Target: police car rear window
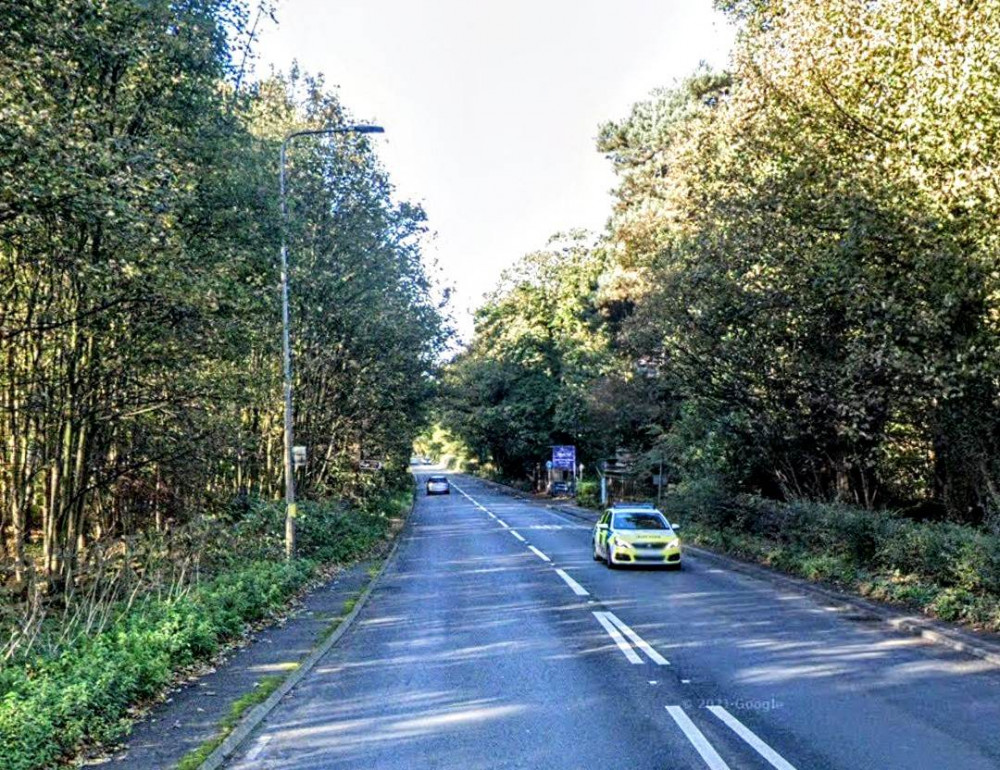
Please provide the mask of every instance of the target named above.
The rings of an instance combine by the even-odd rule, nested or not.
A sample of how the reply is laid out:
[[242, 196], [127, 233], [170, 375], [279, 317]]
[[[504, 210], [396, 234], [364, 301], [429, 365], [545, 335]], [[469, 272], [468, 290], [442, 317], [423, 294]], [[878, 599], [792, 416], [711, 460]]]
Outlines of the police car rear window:
[[429, 482], [436, 483], [446, 483], [447, 480], [446, 477], [440, 476], [433, 476], [429, 478]]
[[659, 514], [653, 513], [615, 513], [613, 525], [614, 529], [625, 530], [648, 529], [663, 530], [668, 529], [666, 522]]

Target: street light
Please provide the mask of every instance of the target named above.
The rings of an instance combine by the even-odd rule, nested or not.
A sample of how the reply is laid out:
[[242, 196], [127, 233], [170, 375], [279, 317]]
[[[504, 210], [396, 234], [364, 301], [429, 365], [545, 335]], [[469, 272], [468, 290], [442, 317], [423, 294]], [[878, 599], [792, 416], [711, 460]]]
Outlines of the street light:
[[318, 136], [347, 133], [384, 133], [384, 128], [374, 125], [359, 124], [340, 127], [298, 131], [287, 134], [283, 139], [280, 150], [280, 170], [279, 175], [281, 218], [281, 281], [282, 303], [284, 392], [285, 409], [284, 420], [284, 467], [286, 508], [285, 531], [285, 547], [286, 559], [295, 558], [295, 520], [297, 512], [295, 492], [293, 449], [293, 413], [290, 332], [289, 291], [287, 246], [286, 242], [288, 220], [285, 174], [287, 144], [294, 138], [304, 136]]

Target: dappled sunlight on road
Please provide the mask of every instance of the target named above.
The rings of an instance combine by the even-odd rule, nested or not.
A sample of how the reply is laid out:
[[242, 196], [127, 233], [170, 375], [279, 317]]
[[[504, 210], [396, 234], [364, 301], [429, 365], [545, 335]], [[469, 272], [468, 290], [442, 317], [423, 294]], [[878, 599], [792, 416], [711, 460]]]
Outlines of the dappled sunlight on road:
[[[865, 756], [865, 730], [885, 720], [913, 729], [934, 718], [933, 705], [906, 697], [926, 689], [961, 703], [964, 682], [1000, 682], [987, 664], [940, 652], [930, 656], [921, 641], [892, 633], [862, 613], [845, 613], [793, 592], [689, 557], [682, 572], [642, 569], [609, 570], [591, 560], [589, 527], [560, 524], [553, 514], [530, 504], [490, 501], [488, 510], [457, 494], [419, 500], [419, 513], [409, 525], [406, 545], [347, 635], [271, 717], [267, 739], [250, 751], [240, 770], [382, 767], [402, 770], [417, 766], [476, 770], [499, 767], [577, 767], [572, 758], [591, 757], [598, 766], [615, 764], [622, 751], [606, 740], [604, 724], [621, 724], [659, 750], [657, 767], [695, 768], [698, 758], [670, 753], [664, 706], [677, 702], [692, 710], [727, 703], [746, 723], [771, 736], [785, 734], [791, 724], [805, 734], [820, 720], [836, 716], [855, 726], [836, 746], [851, 744], [856, 756]], [[921, 757], [913, 766], [930, 767], [965, 737], [935, 726], [940, 753]], [[976, 723], [967, 729], [981, 732], [1000, 721], [1000, 701], [975, 704]], [[813, 745], [790, 745], [798, 758], [815, 757]], [[816, 762], [801, 762], [798, 769], [824, 767]]]

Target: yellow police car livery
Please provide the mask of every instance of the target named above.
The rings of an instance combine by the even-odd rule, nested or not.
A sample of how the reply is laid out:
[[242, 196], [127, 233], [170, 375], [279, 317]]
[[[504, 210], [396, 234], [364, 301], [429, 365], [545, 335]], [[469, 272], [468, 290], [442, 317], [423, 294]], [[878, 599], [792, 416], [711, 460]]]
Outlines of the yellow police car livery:
[[605, 511], [596, 524], [593, 535], [593, 559], [605, 561], [609, 568], [630, 564], [662, 565], [678, 569], [681, 565], [681, 545], [676, 525], [672, 525], [661, 512], [651, 507], [638, 504], [619, 504]]

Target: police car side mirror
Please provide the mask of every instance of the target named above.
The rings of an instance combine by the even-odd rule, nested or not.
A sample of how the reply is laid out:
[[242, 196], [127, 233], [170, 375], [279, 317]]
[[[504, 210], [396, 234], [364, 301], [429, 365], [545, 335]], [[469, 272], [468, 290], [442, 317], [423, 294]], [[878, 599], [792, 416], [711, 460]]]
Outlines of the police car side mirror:
[[679, 524], [673, 523], [672, 522], [671, 527], [675, 532], [679, 532], [681, 528]]

